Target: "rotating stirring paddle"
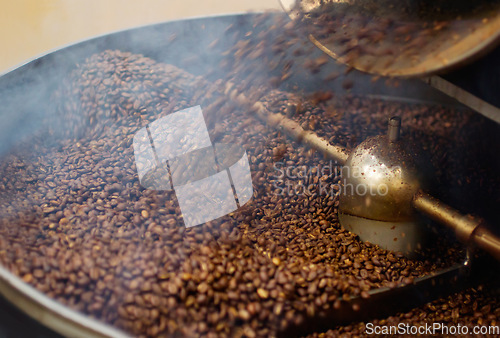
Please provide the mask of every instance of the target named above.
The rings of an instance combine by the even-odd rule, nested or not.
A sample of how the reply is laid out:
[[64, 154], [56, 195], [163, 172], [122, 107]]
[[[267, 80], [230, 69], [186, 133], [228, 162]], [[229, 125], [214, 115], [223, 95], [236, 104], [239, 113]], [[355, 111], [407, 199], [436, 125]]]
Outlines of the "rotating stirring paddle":
[[[250, 108], [260, 119], [270, 126], [282, 131], [294, 140], [300, 142], [321, 153], [327, 158], [343, 165], [342, 190], [339, 207], [339, 219], [342, 226], [356, 234], [364, 241], [369, 241], [386, 249], [403, 252], [410, 257], [424, 245], [425, 229], [419, 222], [416, 211], [420, 212], [440, 223], [454, 230], [459, 240], [468, 245], [474, 245], [486, 251], [500, 261], [500, 239], [486, 227], [486, 222], [481, 218], [470, 215], [465, 215], [426, 193], [422, 189], [425, 178], [417, 160], [421, 155], [400, 136], [401, 121], [399, 117], [389, 118], [388, 134], [369, 138], [356, 147], [352, 152], [343, 147], [331, 144], [325, 139], [310, 131], [305, 130], [296, 122], [279, 113], [270, 113], [261, 102], [257, 102]], [[243, 93], [237, 90], [234, 84], [226, 82], [225, 93], [234, 101], [244, 106], [250, 102]], [[362, 186], [376, 194], [361, 193], [356, 188]]]

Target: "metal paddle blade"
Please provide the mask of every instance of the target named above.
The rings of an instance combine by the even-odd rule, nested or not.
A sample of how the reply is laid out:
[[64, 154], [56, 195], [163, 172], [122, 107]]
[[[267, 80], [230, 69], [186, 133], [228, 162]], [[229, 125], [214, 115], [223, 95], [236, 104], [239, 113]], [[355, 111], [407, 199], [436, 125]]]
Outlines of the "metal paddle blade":
[[282, 6], [303, 32], [309, 35], [312, 42], [327, 54], [341, 62], [360, 70], [379, 75], [413, 77], [433, 74], [462, 65], [490, 50], [500, 41], [500, 1], [457, 1], [443, 0], [439, 1], [387, 0], [378, 1], [368, 0], [281, 0]]

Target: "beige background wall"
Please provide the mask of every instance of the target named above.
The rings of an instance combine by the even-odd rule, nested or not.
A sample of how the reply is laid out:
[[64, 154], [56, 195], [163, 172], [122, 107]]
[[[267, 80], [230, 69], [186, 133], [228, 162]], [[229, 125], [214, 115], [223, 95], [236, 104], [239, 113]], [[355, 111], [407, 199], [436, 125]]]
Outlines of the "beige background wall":
[[279, 0], [124, 0], [13, 0], [3, 2], [0, 6], [0, 72], [3, 72], [47, 51], [73, 42], [104, 33], [151, 23], [180, 18], [218, 14], [265, 10], [270, 9], [280, 10]]

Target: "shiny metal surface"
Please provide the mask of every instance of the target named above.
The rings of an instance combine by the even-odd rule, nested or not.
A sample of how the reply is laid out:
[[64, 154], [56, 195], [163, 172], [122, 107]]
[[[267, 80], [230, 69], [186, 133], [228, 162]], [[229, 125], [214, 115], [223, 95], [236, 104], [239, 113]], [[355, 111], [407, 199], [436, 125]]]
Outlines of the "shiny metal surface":
[[391, 143], [385, 135], [368, 139], [357, 147], [349, 157], [342, 172], [342, 181], [344, 188], [341, 198], [341, 212], [365, 218], [386, 221], [408, 221], [413, 219], [414, 211], [411, 205], [411, 201], [414, 195], [421, 187], [420, 180], [414, 164], [414, 153], [407, 151], [404, 142]]
[[109, 337], [124, 338], [129, 336], [122, 331], [68, 308], [25, 283], [20, 279], [4, 268], [0, 266], [0, 292], [6, 299], [14, 304], [21, 310], [37, 321], [46, 326], [67, 337], [86, 337], [99, 338]]
[[390, 142], [396, 142], [400, 139], [401, 119], [401, 118], [396, 116], [389, 119], [389, 121], [388, 138]]
[[409, 144], [399, 138], [400, 120], [397, 116], [389, 120], [388, 134], [368, 139], [359, 145], [348, 158], [342, 170], [342, 190], [340, 195], [339, 218], [343, 227], [359, 236], [364, 241], [368, 241], [390, 250], [399, 251], [409, 255], [422, 246], [424, 234], [415, 217], [415, 212], [411, 204], [412, 198], [421, 187], [421, 181], [415, 161], [418, 156]]
[[457, 237], [461, 242], [471, 245], [475, 245], [486, 251], [499, 261], [500, 259], [500, 238], [494, 234], [485, 227], [485, 221], [481, 218], [470, 215], [465, 215], [429, 195], [419, 191], [415, 196], [413, 202], [414, 207], [419, 211], [442, 224], [454, 230]]
[[[447, 1], [378, 1], [369, 0], [355, 1], [281, 0], [282, 6], [292, 19], [302, 20], [303, 27], [313, 43], [330, 56], [359, 70], [385, 76], [418, 76], [434, 74], [466, 63], [492, 49], [500, 40], [500, 2], [496, 1], [485, 2]], [[318, 18], [324, 17], [326, 12], [334, 18], [335, 23], [326, 30], [324, 21], [318, 23]]]
[[421, 190], [423, 177], [417, 172], [421, 168], [414, 162], [420, 156], [400, 139], [401, 120], [397, 117], [391, 117], [388, 124], [388, 134], [368, 139], [359, 145], [348, 158], [342, 170], [343, 189], [340, 195], [339, 219], [343, 227], [359, 236], [361, 240], [371, 242], [389, 250], [400, 251], [409, 256], [425, 244], [425, 232], [415, 216], [415, 209], [441, 224], [453, 230], [462, 243], [479, 247], [500, 261], [500, 238], [487, 228], [483, 219], [470, 215], [463, 214]]
[[340, 195], [339, 219], [343, 227], [359, 236], [361, 240], [371, 242], [389, 250], [400, 251], [409, 256], [424, 245], [425, 233], [415, 214], [415, 209], [441, 224], [453, 230], [462, 243], [479, 247], [500, 261], [500, 238], [487, 228], [483, 219], [470, 215], [465, 215], [426, 193], [421, 191], [422, 179], [418, 172], [419, 167], [414, 163], [419, 155], [400, 139], [400, 127], [401, 119], [392, 116], [389, 120], [388, 134], [368, 139], [357, 147], [348, 158], [342, 170], [342, 178], [343, 188]]

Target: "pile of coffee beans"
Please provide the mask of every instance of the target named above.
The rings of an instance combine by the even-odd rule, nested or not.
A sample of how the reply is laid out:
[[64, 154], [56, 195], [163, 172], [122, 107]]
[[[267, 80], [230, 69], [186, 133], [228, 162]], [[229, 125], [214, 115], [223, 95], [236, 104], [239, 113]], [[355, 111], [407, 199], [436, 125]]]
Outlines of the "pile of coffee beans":
[[[344, 336], [360, 336], [378, 333], [384, 335], [408, 336], [412, 332], [422, 331], [422, 335], [436, 335], [444, 337], [453, 337], [462, 336], [473, 337], [477, 336], [494, 337], [498, 335], [500, 331], [498, 320], [500, 313], [500, 298], [497, 290], [489, 290], [479, 286], [430, 303], [406, 313], [400, 314], [383, 319], [376, 319], [369, 323], [358, 323], [341, 327], [321, 333], [314, 333], [307, 337], [322, 338]], [[482, 330], [474, 333], [473, 329]], [[388, 334], [388, 332], [396, 332], [396, 334]], [[433, 328], [433, 324], [440, 325]]]
[[[36, 143], [20, 146], [0, 161], [0, 262], [14, 274], [52, 298], [72, 308], [138, 336], [176, 335], [189, 336], [276, 336], [292, 325], [298, 325], [354, 296], [369, 297], [369, 291], [381, 287], [395, 287], [458, 262], [464, 257], [462, 248], [439, 235], [434, 245], [412, 260], [362, 241], [340, 227], [337, 219], [339, 168], [303, 145], [288, 140], [284, 135], [259, 121], [246, 105], [234, 103], [224, 92], [223, 81], [210, 82], [144, 56], [121, 51], [106, 51], [90, 57], [73, 71], [54, 98], [56, 112], [47, 115], [50, 139], [42, 134]], [[140, 185], [134, 158], [133, 137], [142, 128], [164, 116], [194, 105], [202, 106], [211, 141], [241, 145], [247, 152], [251, 170], [254, 194], [252, 200], [233, 213], [196, 227], [186, 228], [174, 192], [147, 190]], [[257, 99], [272, 113], [282, 113], [333, 142], [351, 148], [368, 136], [384, 133], [388, 117], [399, 113], [408, 129], [408, 135], [430, 151], [433, 164], [442, 170], [436, 173], [436, 184], [443, 187], [457, 185], [460, 179], [474, 187], [484, 172], [469, 173], [454, 156], [459, 148], [462, 157], [469, 153], [471, 130], [480, 131], [485, 121], [471, 112], [432, 105], [401, 103], [355, 96], [337, 96], [326, 91], [309, 95], [254, 85], [248, 80], [236, 82], [248, 93], [250, 107]], [[248, 57], [258, 61], [260, 56], [246, 53], [257, 40], [267, 41], [264, 34], [237, 44], [224, 61], [233, 80], [239, 77], [237, 69], [245, 69]], [[270, 58], [260, 66], [262, 70], [278, 59]], [[495, 189], [491, 181], [483, 181], [482, 186]]]

